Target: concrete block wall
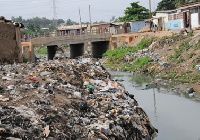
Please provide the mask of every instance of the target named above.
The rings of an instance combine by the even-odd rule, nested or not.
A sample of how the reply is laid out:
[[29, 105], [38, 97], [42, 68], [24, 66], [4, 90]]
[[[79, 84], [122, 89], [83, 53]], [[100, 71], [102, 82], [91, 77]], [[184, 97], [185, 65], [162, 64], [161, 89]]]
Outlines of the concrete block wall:
[[21, 42], [20, 31], [19, 27], [14, 26], [12, 23], [8, 23], [2, 22], [0, 24], [0, 63], [5, 63], [5, 62], [9, 63], [18, 62], [22, 61], [21, 50]]

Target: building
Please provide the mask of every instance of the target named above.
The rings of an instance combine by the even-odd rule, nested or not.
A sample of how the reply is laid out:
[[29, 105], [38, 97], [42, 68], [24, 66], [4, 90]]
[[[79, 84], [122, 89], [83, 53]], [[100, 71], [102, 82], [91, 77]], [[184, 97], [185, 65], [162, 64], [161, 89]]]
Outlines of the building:
[[59, 27], [58, 28], [56, 32], [58, 36], [65, 36], [76, 35], [85, 34], [86, 31], [87, 33], [87, 29], [88, 25], [86, 24], [82, 24], [84, 25], [67, 25], [69, 26], [63, 25]]
[[171, 29], [177, 29], [190, 28], [194, 29], [195, 28], [200, 27], [200, 2], [190, 2], [192, 3], [187, 3], [182, 5], [177, 9], [171, 13], [169, 14], [168, 19], [168, 28]]
[[117, 34], [119, 34], [131, 32], [131, 27], [129, 22], [114, 22], [116, 23], [111, 23], [110, 26], [110, 33], [114, 35]]
[[137, 32], [141, 30], [141, 29], [147, 25], [145, 21], [146, 20], [134, 20], [129, 22], [130, 24], [131, 32]]
[[163, 31], [167, 31], [168, 29], [168, 15], [174, 11], [177, 11], [175, 10], [169, 10], [165, 11], [156, 11], [154, 12], [152, 18], [153, 16], [152, 21], [153, 19], [153, 24], [156, 24], [158, 28], [158, 30]]
[[98, 34], [105, 33], [109, 33], [110, 31], [110, 27], [111, 23], [100, 23], [98, 24], [92, 24], [91, 27], [91, 32], [94, 33]]
[[21, 38], [20, 27], [23, 27], [23, 25], [19, 23], [12, 23], [11, 21], [7, 20], [2, 16], [0, 18], [0, 63], [6, 63], [4, 62], [11, 63], [18, 62], [22, 62], [21, 42]]

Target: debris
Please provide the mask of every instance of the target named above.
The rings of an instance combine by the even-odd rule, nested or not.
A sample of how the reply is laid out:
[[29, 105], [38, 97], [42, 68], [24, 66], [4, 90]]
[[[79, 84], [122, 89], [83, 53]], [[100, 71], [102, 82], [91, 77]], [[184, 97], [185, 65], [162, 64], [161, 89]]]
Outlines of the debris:
[[38, 62], [34, 67], [31, 63], [10, 65], [1, 65], [0, 79], [5, 79], [0, 81], [0, 105], [0, 139], [61, 139], [81, 139], [85, 140], [90, 139], [120, 139], [124, 140], [128, 138], [133, 139], [142, 139], [146, 137], [153, 138], [157, 135], [157, 131], [151, 124], [146, 113], [139, 107], [137, 102], [134, 98], [134, 95], [130, 94], [125, 90], [123, 85], [109, 78], [110, 74], [93, 58], [65, 59], [59, 56], [59, 59], [48, 61], [44, 61]]
[[193, 88], [188, 88], [188, 93], [192, 93], [195, 92]]
[[49, 125], [47, 125], [44, 130], [43, 132], [45, 135], [45, 137], [48, 137], [50, 132], [49, 127]]

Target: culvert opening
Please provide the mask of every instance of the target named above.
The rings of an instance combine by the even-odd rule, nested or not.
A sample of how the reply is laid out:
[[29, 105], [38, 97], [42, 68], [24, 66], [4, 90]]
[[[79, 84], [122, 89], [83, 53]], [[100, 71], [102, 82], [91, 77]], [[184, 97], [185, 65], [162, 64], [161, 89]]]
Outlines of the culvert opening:
[[81, 56], [84, 54], [84, 43], [80, 43], [78, 44], [70, 44], [70, 58], [73, 58]]
[[92, 50], [93, 58], [102, 58], [102, 56], [109, 48], [109, 41], [101, 41], [97, 42], [93, 42], [91, 43], [92, 45]]
[[52, 46], [47, 46], [47, 56], [48, 60], [53, 60], [54, 57], [56, 53], [58, 46], [56, 45], [50, 45]]

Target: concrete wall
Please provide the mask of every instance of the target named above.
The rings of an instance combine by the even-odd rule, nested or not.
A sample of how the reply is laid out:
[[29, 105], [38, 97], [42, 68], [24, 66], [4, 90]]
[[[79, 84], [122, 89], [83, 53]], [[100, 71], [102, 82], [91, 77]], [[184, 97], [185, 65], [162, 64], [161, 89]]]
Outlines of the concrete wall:
[[162, 27], [163, 30], [168, 30], [168, 13], [156, 13], [156, 15], [152, 17], [154, 18], [160, 18], [158, 22], [158, 19], [157, 20], [153, 20], [154, 23], [158, 25], [158, 27]]
[[169, 20], [168, 23], [168, 28], [171, 29], [183, 29], [184, 27], [184, 23], [183, 19], [178, 19], [176, 20]]
[[0, 23], [0, 63], [8, 62], [9, 63], [17, 62], [22, 61], [21, 50], [21, 42], [20, 31], [19, 27], [17, 27], [10, 23], [9, 24], [2, 22], [4, 23]]
[[199, 20], [198, 15], [199, 17], [198, 13], [192, 13], [191, 16], [191, 22], [192, 20], [191, 24], [191, 28], [194, 28], [199, 27]]
[[142, 29], [145, 25], [145, 21], [132, 21], [134, 22], [130, 22], [131, 26], [131, 32], [137, 32]]

